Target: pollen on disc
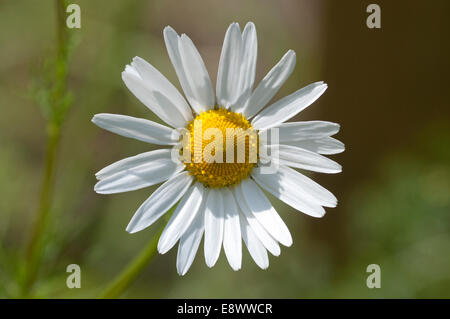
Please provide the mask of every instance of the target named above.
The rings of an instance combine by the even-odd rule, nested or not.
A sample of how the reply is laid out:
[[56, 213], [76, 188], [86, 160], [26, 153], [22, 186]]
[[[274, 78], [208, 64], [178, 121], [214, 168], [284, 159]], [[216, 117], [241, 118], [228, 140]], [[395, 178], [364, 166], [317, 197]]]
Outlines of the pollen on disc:
[[186, 133], [183, 140], [183, 147], [181, 150], [181, 154], [187, 169], [195, 178], [207, 187], [217, 188], [224, 187], [235, 184], [248, 177], [252, 170], [256, 165], [258, 157], [258, 140], [257, 131], [253, 128], [248, 120], [241, 114], [233, 112], [223, 108], [218, 108], [200, 113], [188, 124]]

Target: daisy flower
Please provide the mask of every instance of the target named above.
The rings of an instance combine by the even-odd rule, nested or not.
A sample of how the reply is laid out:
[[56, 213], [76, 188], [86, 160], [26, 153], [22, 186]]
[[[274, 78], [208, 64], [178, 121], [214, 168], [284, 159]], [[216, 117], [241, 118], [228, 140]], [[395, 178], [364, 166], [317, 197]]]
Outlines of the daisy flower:
[[[266, 196], [263, 189], [299, 211], [315, 217], [322, 217], [325, 213], [324, 207], [336, 207], [337, 201], [334, 195], [296, 169], [325, 173], [339, 173], [342, 166], [322, 155], [341, 153], [345, 145], [331, 137], [339, 131], [339, 124], [322, 121], [286, 122], [319, 98], [328, 87], [324, 82], [315, 82], [289, 95], [266, 107], [294, 69], [296, 58], [294, 51], [289, 50], [254, 89], [257, 54], [257, 38], [254, 24], [249, 21], [242, 32], [237, 23], [231, 24], [226, 32], [219, 63], [215, 92], [203, 60], [190, 38], [184, 34], [180, 36], [169, 26], [164, 29], [164, 38], [168, 53], [184, 93], [184, 97], [154, 66], [136, 56], [122, 73], [122, 78], [129, 90], [168, 126], [145, 119], [113, 114], [96, 114], [92, 120], [98, 126], [114, 133], [165, 147], [120, 160], [100, 170], [96, 175], [98, 181], [94, 191], [103, 194], [126, 192], [162, 183], [138, 209], [125, 230], [135, 233], [151, 225], [176, 205], [172, 215], [159, 238], [158, 251], [164, 254], [178, 242], [177, 271], [183, 276], [192, 264], [203, 236], [205, 262], [211, 268], [218, 260], [222, 247], [232, 269], [240, 270], [242, 260], [242, 238], [256, 264], [263, 269], [269, 266], [268, 252], [275, 256], [280, 255], [280, 245], [291, 246], [292, 240], [290, 232]], [[240, 129], [253, 133], [247, 136], [240, 133], [231, 139], [227, 137], [215, 144], [213, 155], [222, 154], [227, 149], [237, 149], [239, 142], [245, 146], [245, 159], [236, 161], [236, 155], [224, 161], [210, 161], [200, 155], [207, 150], [209, 139], [204, 135], [209, 128], [224, 133], [229, 129]], [[264, 170], [267, 162], [276, 163], [274, 171]], [[250, 161], [250, 148], [256, 150], [256, 161]], [[269, 131], [275, 132], [271, 138], [266, 137]], [[185, 136], [193, 136], [186, 144]]]

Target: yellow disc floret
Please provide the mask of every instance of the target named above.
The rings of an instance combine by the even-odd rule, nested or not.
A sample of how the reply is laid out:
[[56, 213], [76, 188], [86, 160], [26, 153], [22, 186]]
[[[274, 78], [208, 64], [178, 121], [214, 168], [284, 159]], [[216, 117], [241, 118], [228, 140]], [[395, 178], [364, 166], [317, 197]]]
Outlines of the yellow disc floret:
[[232, 185], [237, 183], [248, 176], [257, 162], [258, 156], [258, 142], [257, 133], [253, 128], [248, 120], [241, 114], [233, 112], [223, 108], [218, 108], [200, 113], [188, 124], [187, 129], [183, 135], [183, 147], [181, 151], [182, 157], [188, 171], [199, 181], [207, 187], [217, 188]]

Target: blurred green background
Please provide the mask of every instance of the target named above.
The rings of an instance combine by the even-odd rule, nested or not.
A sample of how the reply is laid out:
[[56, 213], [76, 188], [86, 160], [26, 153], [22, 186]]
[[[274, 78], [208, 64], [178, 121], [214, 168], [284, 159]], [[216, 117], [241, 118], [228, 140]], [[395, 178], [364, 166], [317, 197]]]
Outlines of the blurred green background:
[[[62, 126], [62, 138], [56, 164], [55, 191], [45, 238], [42, 265], [31, 296], [54, 298], [94, 298], [142, 248], [162, 225], [158, 224], [131, 236], [124, 230], [134, 212], [156, 187], [107, 197], [94, 193], [95, 172], [112, 162], [148, 150], [151, 146], [103, 131], [89, 122], [95, 113], [120, 113], [159, 121], [126, 88], [119, 75], [135, 55], [146, 59], [180, 88], [163, 43], [162, 30], [168, 24], [191, 37], [205, 60], [211, 79], [215, 82], [221, 47], [227, 26], [235, 20], [242, 26], [249, 20], [256, 24], [258, 35], [258, 82], [289, 48], [298, 53], [295, 71], [276, 97], [280, 97], [314, 81], [323, 80], [330, 86], [325, 95], [295, 119], [337, 121], [343, 127], [337, 137], [346, 144], [346, 152], [331, 157], [343, 165], [343, 173], [336, 175], [315, 174], [313, 178], [333, 192], [339, 200], [338, 208], [330, 209], [322, 220], [308, 217], [271, 198], [293, 235], [294, 245], [283, 249], [279, 257], [270, 256], [270, 268], [264, 271], [256, 267], [245, 248], [242, 271], [235, 272], [229, 267], [222, 251], [218, 264], [211, 270], [205, 265], [202, 244], [191, 269], [185, 277], [178, 277], [175, 265], [176, 249], [154, 258], [139, 278], [121, 297], [150, 298], [327, 298], [435, 298], [450, 297], [450, 195], [449, 20], [450, 1], [376, 1], [381, 7], [381, 30], [366, 28], [366, 6], [374, 1], [252, 0], [128, 1], [76, 0], [81, 8], [81, 29], [73, 31], [76, 43], [69, 69], [68, 87], [73, 97], [73, 104]], [[20, 297], [20, 278], [26, 262], [24, 256], [39, 197], [46, 141], [46, 123], [33, 95], [33, 83], [43, 75], [45, 62], [55, 55], [57, 32], [55, 2], [50, 0], [34, 1], [1, 0], [0, 5], [0, 282], [0, 298]], [[73, 263], [81, 265], [82, 289], [67, 289], [66, 266]], [[381, 270], [381, 289], [368, 289], [366, 266], [379, 263]]]

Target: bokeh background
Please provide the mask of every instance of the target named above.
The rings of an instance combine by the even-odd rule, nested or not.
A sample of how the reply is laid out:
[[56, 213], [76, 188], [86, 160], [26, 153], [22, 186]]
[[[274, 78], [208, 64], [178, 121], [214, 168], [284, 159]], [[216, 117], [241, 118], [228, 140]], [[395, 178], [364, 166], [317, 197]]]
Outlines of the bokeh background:
[[[159, 121], [126, 88], [119, 75], [135, 55], [145, 58], [180, 88], [163, 43], [162, 30], [167, 24], [192, 38], [203, 57], [214, 83], [224, 34], [230, 22], [255, 22], [258, 34], [258, 82], [289, 48], [297, 52], [297, 64], [295, 70], [275, 99], [314, 81], [325, 80], [330, 88], [317, 102], [297, 116], [295, 120], [326, 120], [341, 123], [341, 132], [336, 136], [346, 144], [346, 152], [332, 157], [343, 165], [343, 173], [336, 175], [315, 174], [313, 178], [333, 192], [340, 201], [322, 220], [308, 217], [271, 198], [293, 235], [294, 246], [282, 249], [280, 257], [270, 257], [270, 268], [263, 271], [256, 266], [245, 249], [242, 270], [236, 273], [228, 266], [223, 251], [216, 267], [209, 269], [204, 262], [202, 244], [191, 269], [185, 277], [178, 277], [175, 266], [176, 249], [154, 258], [139, 278], [121, 297], [138, 298], [324, 298], [435, 298], [450, 297], [450, 149], [449, 73], [450, 1], [376, 1], [381, 7], [381, 29], [367, 29], [366, 24], [366, 6], [373, 1], [217, 0], [94, 1], [76, 0], [81, 8], [81, 29], [74, 31], [77, 43], [69, 67], [68, 87], [73, 97], [73, 104], [62, 126], [62, 138], [56, 164], [55, 189], [45, 239], [42, 264], [31, 296], [54, 298], [94, 298], [146, 244], [160, 227], [160, 223], [131, 236], [124, 230], [133, 213], [156, 187], [127, 193], [105, 196], [94, 193], [95, 172], [113, 161], [151, 149], [151, 145], [113, 135], [94, 126], [90, 121], [95, 113], [120, 113]], [[33, 83], [40, 78], [50, 57], [55, 56], [57, 31], [55, 4], [51, 0], [33, 1], [1, 0], [0, 8], [0, 298], [20, 298], [20, 278], [25, 261], [24, 255], [40, 192], [46, 141], [46, 122], [33, 95]], [[66, 288], [66, 265], [80, 264], [82, 272], [82, 289]], [[381, 289], [367, 289], [368, 264], [381, 265]]]

